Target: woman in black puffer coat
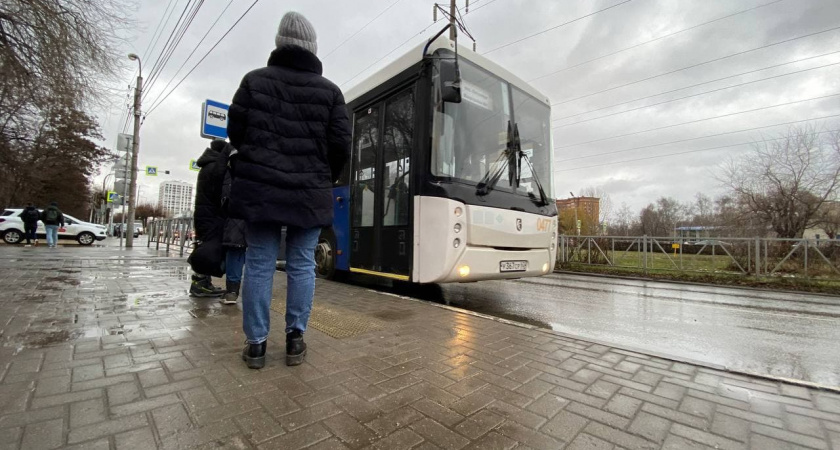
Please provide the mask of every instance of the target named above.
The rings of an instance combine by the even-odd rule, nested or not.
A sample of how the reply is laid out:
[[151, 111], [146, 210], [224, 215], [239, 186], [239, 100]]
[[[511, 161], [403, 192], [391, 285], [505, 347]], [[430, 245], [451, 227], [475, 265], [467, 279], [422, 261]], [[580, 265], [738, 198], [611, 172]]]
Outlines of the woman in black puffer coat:
[[314, 294], [314, 252], [321, 228], [331, 225], [333, 218], [332, 187], [349, 158], [351, 128], [342, 92], [335, 84], [322, 76], [322, 65], [317, 56], [316, 34], [310, 22], [299, 13], [289, 12], [282, 19], [275, 40], [276, 49], [272, 52], [267, 65], [245, 75], [230, 107], [227, 132], [233, 146], [238, 150], [231, 157], [232, 176], [231, 215], [246, 220], [248, 248], [242, 296], [243, 308], [243, 327], [248, 343], [242, 354], [249, 368], [262, 368], [265, 362], [266, 341], [269, 333], [269, 308], [282, 227], [286, 225], [286, 274], [287, 278], [286, 319], [286, 364], [291, 365], [301, 364], [307, 350], [302, 337], [308, 321]]

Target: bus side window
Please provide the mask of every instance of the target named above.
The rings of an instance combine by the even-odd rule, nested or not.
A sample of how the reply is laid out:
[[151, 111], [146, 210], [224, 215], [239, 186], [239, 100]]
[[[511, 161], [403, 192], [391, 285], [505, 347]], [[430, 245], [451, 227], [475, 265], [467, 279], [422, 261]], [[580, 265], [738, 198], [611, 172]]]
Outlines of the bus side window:
[[384, 135], [382, 145], [385, 168], [382, 199], [383, 205], [383, 226], [403, 226], [408, 225], [409, 210], [409, 182], [410, 158], [413, 141], [415, 120], [414, 115], [415, 104], [413, 87], [397, 94], [386, 102], [385, 111]]

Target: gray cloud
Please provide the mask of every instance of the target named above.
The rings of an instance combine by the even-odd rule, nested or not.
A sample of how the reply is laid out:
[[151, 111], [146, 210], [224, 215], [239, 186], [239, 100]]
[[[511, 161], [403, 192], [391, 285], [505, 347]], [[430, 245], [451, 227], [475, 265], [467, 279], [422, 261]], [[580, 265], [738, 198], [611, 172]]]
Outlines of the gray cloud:
[[[625, 201], [635, 210], [663, 195], [690, 201], [699, 190], [713, 195], [721, 192], [712, 174], [724, 158], [749, 150], [744, 146], [665, 157], [661, 155], [752, 141], [784, 131], [784, 126], [580, 159], [571, 158], [840, 113], [840, 97], [811, 101], [570, 147], [575, 144], [792, 101], [840, 92], [840, 66], [818, 69], [580, 123], [573, 122], [732, 85], [840, 61], [838, 54], [782, 66], [587, 114], [594, 109], [796, 59], [840, 50], [840, 32], [835, 30], [554, 106], [553, 117], [576, 116], [558, 122], [554, 137], [556, 147], [555, 182], [557, 196], [591, 185], [602, 185], [617, 205]], [[200, 103], [208, 98], [229, 102], [243, 74], [266, 63], [280, 18], [286, 10], [297, 10], [308, 16], [318, 30], [320, 54], [324, 56], [390, 4], [392, 0], [335, 1], [321, 0], [285, 2], [261, 1], [197, 71], [164, 103], [147, 118], [142, 129], [140, 166], [155, 165], [173, 172], [171, 179], [195, 180], [195, 173], [188, 170], [189, 160], [198, 156], [208, 143], [198, 135]], [[834, 0], [782, 1], [534, 81], [534, 85], [557, 103], [697, 63], [837, 26], [840, 21], [840, 6]], [[693, 25], [770, 2], [766, 0], [739, 1], [717, 0], [692, 1], [636, 0], [486, 55], [527, 80]], [[619, 2], [613, 1], [498, 0], [481, 8], [488, 0], [477, 0], [466, 20], [483, 52]], [[344, 82], [431, 23], [432, 1], [403, 0], [324, 61], [325, 75], [337, 83]], [[227, 2], [207, 2], [148, 98], [154, 99]], [[137, 15], [143, 27], [125, 51], [143, 51], [168, 1], [144, 0]], [[202, 55], [251, 2], [236, 1], [197, 54]], [[440, 25], [435, 25], [370, 70], [381, 67], [430, 36]], [[118, 131], [118, 107], [102, 125], [110, 143]], [[164, 178], [142, 180], [142, 198], [156, 198], [156, 183]], [[840, 119], [818, 122], [829, 128], [840, 128]], [[150, 68], [153, 56], [142, 55]], [[623, 161], [649, 157], [657, 158], [630, 162]], [[132, 77], [126, 69], [125, 84]]]

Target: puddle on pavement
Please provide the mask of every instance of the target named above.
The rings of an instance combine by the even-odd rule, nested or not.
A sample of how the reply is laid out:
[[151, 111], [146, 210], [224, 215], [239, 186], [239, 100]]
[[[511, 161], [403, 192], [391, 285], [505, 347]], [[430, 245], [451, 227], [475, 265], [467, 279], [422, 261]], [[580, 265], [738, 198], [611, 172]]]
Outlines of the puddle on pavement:
[[56, 276], [52, 277], [47, 277], [43, 280], [48, 283], [62, 283], [71, 285], [76, 286], [80, 285], [80, 281], [76, 278], [67, 276]]
[[11, 337], [10, 342], [5, 343], [4, 346], [15, 345], [21, 345], [30, 348], [39, 348], [67, 342], [78, 339], [86, 335], [86, 330], [61, 330], [57, 331], [50, 331], [46, 332], [38, 331], [29, 331], [21, 333]]

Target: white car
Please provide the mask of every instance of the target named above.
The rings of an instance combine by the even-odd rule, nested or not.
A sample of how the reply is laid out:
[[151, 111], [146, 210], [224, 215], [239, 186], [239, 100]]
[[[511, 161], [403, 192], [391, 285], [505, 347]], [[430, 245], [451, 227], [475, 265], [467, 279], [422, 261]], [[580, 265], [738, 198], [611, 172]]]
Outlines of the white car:
[[[65, 224], [64, 231], [59, 231], [58, 236], [59, 240], [75, 240], [82, 245], [90, 245], [97, 241], [101, 241], [106, 239], [106, 230], [105, 226], [85, 222], [64, 213]], [[13, 209], [5, 209], [0, 216], [0, 234], [3, 240], [7, 244], [18, 244], [25, 241], [24, 230], [24, 225], [20, 215], [24, 209]], [[39, 220], [35, 235], [39, 239], [45, 239], [46, 234], [44, 224]]]

